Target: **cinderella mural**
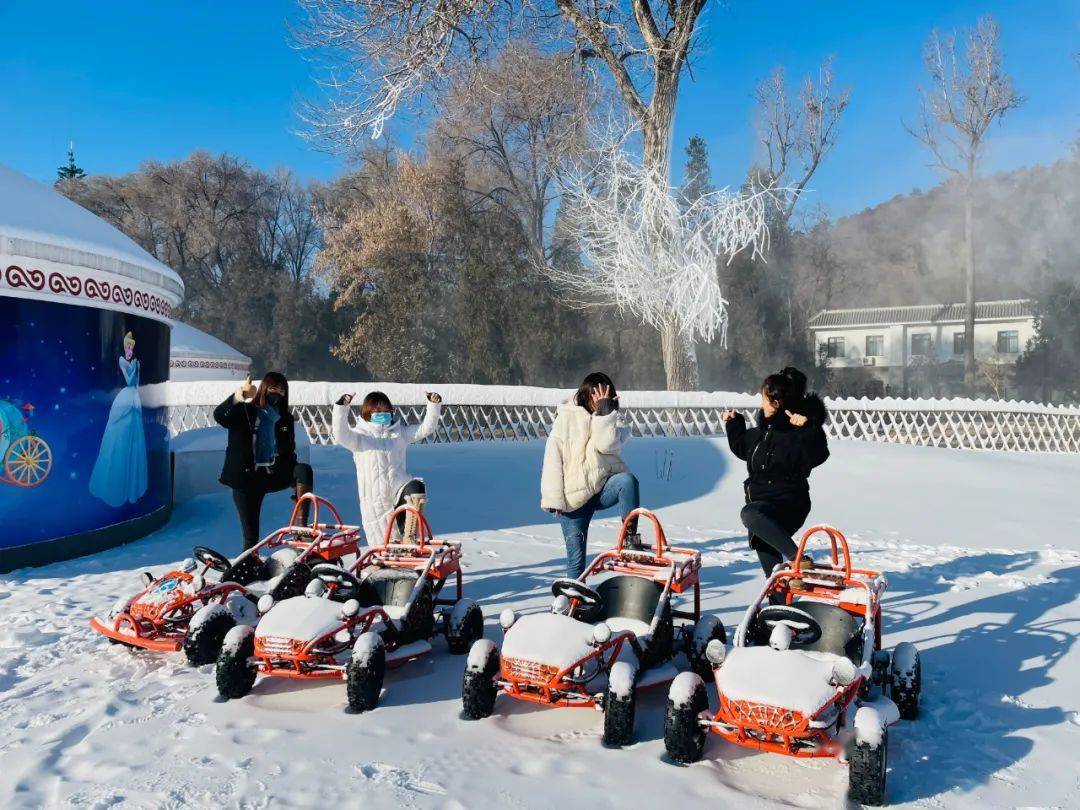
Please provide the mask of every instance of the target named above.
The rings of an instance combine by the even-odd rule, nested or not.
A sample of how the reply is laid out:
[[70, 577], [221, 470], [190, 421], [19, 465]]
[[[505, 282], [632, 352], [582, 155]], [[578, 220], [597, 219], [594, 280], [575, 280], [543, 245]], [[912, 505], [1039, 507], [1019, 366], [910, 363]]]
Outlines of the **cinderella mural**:
[[136, 501], [147, 491], [147, 458], [145, 432], [142, 415], [142, 407], [138, 391], [140, 367], [139, 360], [134, 357], [135, 338], [129, 331], [124, 337], [124, 354], [117, 360], [125, 384], [112, 402], [97, 458], [90, 478], [89, 487], [91, 494], [113, 507]]

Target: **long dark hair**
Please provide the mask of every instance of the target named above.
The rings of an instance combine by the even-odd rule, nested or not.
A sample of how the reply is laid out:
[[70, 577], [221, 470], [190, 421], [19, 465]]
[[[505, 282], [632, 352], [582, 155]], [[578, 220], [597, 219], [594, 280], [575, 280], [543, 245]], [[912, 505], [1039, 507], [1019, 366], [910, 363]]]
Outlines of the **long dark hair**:
[[254, 404], [260, 409], [265, 407], [267, 389], [271, 386], [281, 387], [284, 391], [284, 395], [279, 403], [278, 408], [282, 417], [288, 417], [291, 413], [289, 407], [289, 386], [287, 378], [281, 372], [271, 371], [262, 378], [254, 398]]
[[782, 411], [786, 409], [796, 401], [796, 387], [791, 378], [784, 374], [771, 374], [764, 379], [760, 390], [771, 402], [776, 403], [778, 410]]
[[591, 398], [594, 391], [601, 386], [610, 387], [610, 396], [614, 398], [617, 394], [616, 387], [609, 376], [601, 372], [594, 372], [585, 376], [574, 397], [575, 404], [592, 412]]

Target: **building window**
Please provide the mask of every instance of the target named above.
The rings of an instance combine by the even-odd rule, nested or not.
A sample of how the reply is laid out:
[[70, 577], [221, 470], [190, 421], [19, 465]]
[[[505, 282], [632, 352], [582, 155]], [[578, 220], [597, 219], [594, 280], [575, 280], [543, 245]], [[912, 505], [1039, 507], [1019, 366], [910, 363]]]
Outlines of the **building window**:
[[965, 350], [965, 332], [955, 332], [953, 338], [953, 354], [958, 356], [964, 354]]
[[1017, 354], [1019, 351], [1019, 340], [1018, 331], [1014, 330], [1000, 331], [997, 334], [997, 352], [1001, 354]]
[[911, 354], [914, 356], [931, 356], [933, 347], [932, 342], [932, 335], [928, 333], [911, 334]]
[[827, 339], [827, 358], [841, 358], [846, 356], [845, 342], [845, 338], [841, 337], [831, 337]]
[[875, 336], [866, 336], [865, 356], [869, 357], [880, 357], [884, 356], [884, 336], [879, 335]]

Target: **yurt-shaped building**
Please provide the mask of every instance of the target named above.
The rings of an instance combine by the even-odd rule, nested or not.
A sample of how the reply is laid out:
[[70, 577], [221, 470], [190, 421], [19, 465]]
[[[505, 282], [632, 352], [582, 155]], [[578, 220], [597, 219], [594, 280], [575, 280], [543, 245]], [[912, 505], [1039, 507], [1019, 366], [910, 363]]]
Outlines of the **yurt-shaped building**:
[[175, 321], [172, 329], [169, 378], [171, 382], [215, 381], [243, 381], [250, 371], [251, 359], [221, 340], [186, 323]]
[[161, 390], [169, 375], [171, 314], [184, 295], [181, 278], [119, 231], [54, 190], [0, 164], [0, 319], [5, 335], [0, 344], [0, 526], [0, 571], [72, 557], [134, 539], [168, 520], [171, 484], [167, 414]]

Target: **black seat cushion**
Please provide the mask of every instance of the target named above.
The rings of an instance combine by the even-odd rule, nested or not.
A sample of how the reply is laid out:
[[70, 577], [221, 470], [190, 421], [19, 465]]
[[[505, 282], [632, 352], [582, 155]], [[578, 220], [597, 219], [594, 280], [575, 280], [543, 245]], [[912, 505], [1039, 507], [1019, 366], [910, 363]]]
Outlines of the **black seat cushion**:
[[626, 618], [651, 623], [663, 589], [660, 584], [644, 578], [625, 574], [613, 576], [599, 584], [596, 588], [602, 599], [602, 608], [597, 619]]
[[405, 606], [419, 575], [417, 571], [387, 568], [376, 570], [362, 580], [359, 592], [356, 596], [362, 607], [384, 606]]
[[821, 627], [821, 637], [815, 641], [807, 644], [793, 643], [790, 648], [830, 653], [841, 656], [848, 656], [857, 664], [861, 658], [862, 620], [836, 605], [810, 600], [798, 600], [793, 606], [811, 615]]

